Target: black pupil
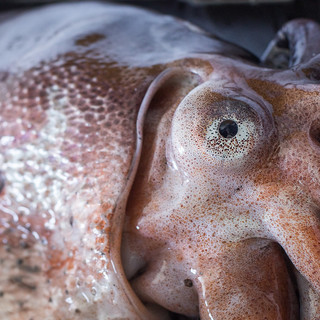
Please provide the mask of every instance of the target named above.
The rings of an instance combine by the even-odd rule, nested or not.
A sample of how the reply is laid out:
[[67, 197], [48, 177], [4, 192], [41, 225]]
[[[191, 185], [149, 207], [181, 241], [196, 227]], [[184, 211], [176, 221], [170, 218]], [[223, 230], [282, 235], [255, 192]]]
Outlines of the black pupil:
[[236, 122], [232, 120], [225, 120], [223, 121], [222, 121], [219, 127], [219, 132], [223, 138], [231, 138], [235, 137], [238, 132], [238, 126]]

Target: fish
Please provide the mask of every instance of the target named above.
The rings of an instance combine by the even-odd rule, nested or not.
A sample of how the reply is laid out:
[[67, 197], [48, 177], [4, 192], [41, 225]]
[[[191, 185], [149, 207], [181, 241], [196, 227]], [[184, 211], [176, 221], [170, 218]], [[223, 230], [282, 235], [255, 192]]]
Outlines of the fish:
[[50, 5], [0, 16], [0, 318], [8, 320], [33, 319], [60, 320], [137, 319], [147, 320], [186, 319], [317, 319], [320, 315], [319, 202], [320, 162], [319, 55], [320, 31], [318, 23], [308, 20], [294, 20], [283, 26], [260, 58], [185, 21], [132, 6], [98, 2], [81, 2]]

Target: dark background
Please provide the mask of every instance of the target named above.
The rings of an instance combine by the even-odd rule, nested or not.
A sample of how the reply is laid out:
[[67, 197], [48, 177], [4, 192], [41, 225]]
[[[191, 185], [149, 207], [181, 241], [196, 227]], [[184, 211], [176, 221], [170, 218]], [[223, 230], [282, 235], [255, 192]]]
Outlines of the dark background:
[[[199, 26], [205, 30], [244, 47], [260, 57], [269, 42], [273, 37], [276, 32], [285, 22], [295, 18], [310, 18], [320, 22], [320, 0], [294, 0], [288, 3], [268, 4], [217, 5], [209, 6], [196, 6], [175, 0], [157, 0], [123, 1], [118, 0], [112, 2], [126, 3], [136, 5], [179, 17], [189, 21]], [[26, 0], [0, 0], [0, 11], [20, 9], [25, 9], [34, 6], [52, 2], [68, 2], [66, 1]]]

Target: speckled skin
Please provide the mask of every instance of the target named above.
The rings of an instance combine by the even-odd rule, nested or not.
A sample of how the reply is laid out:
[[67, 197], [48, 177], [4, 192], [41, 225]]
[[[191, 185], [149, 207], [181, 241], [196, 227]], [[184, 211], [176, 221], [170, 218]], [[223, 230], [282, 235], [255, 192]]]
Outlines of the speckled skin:
[[[294, 46], [296, 57], [288, 71], [260, 67], [257, 60], [246, 51], [209, 36], [189, 25], [171, 18], [132, 8], [91, 2], [78, 4], [56, 5], [3, 17], [0, 27], [0, 188], [0, 318], [9, 320], [32, 319], [168, 319], [168, 311], [203, 319], [300, 319], [316, 319], [320, 318], [319, 208], [319, 91], [317, 83], [317, 46]], [[225, 118], [238, 122], [239, 134], [231, 140], [219, 136], [216, 126]], [[312, 29], [317, 41], [317, 24], [305, 21], [291, 23], [286, 31]], [[310, 32], [303, 38], [308, 45]], [[298, 304], [297, 290], [300, 294], [300, 308]]]

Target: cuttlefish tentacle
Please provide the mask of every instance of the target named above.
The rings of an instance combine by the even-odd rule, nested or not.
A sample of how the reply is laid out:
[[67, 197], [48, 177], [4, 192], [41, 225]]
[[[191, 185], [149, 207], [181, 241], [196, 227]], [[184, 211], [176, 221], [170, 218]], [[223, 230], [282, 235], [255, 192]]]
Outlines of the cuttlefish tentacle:
[[263, 63], [278, 67], [292, 67], [301, 63], [307, 62], [320, 52], [320, 27], [318, 23], [303, 19], [297, 19], [287, 23], [280, 29], [263, 54], [261, 59]]
[[[320, 312], [320, 293], [319, 286], [320, 282], [319, 271], [320, 266], [319, 261], [320, 247], [319, 249], [320, 236], [319, 209], [310, 197], [306, 197], [301, 191], [300, 186], [292, 190], [288, 193], [284, 193], [285, 186], [280, 183], [277, 199], [269, 198], [264, 199], [265, 205], [261, 206], [266, 208], [262, 223], [265, 227], [266, 231], [266, 236], [280, 244], [295, 267], [296, 283], [298, 287], [300, 303], [300, 319], [318, 319]], [[266, 190], [262, 193], [267, 195], [270, 191]], [[276, 189], [276, 185], [271, 187]], [[278, 201], [280, 197], [283, 201]]]
[[[319, 245], [320, 241], [320, 227], [318, 214], [320, 213], [310, 206], [305, 208], [301, 206], [297, 207], [292, 207], [289, 205], [285, 208], [282, 206], [275, 205], [264, 218], [266, 224], [268, 224], [269, 229], [275, 240], [283, 247], [290, 259], [296, 267], [308, 280], [314, 287], [318, 293], [320, 290], [320, 276], [318, 271], [320, 267], [320, 249]], [[289, 198], [287, 202], [293, 202], [293, 205], [297, 205], [294, 200]], [[284, 198], [287, 196], [281, 194]]]
[[[199, 266], [199, 270], [205, 270], [202, 275], [198, 275], [198, 287], [201, 319], [209, 320], [230, 318], [245, 319], [298, 319], [297, 308], [297, 302], [292, 283], [287, 270], [285, 262], [282, 257], [282, 251], [277, 244], [264, 240], [249, 239], [249, 240], [236, 243], [231, 243], [221, 248], [222, 257], [217, 256], [217, 260], [208, 261], [206, 265], [211, 267]], [[261, 279], [268, 279], [267, 281]]]

